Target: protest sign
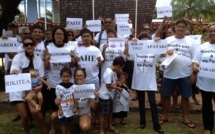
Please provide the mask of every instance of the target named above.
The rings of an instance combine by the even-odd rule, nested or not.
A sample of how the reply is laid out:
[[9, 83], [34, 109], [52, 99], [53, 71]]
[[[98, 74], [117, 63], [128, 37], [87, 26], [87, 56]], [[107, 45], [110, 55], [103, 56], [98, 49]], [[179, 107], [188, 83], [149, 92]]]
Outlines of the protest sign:
[[172, 17], [172, 6], [167, 6], [163, 7], [157, 7], [157, 18], [164, 18], [165, 16], [170, 17]]
[[66, 18], [66, 26], [70, 28], [72, 28], [76, 30], [82, 30], [83, 24], [83, 19], [81, 18]]
[[130, 100], [130, 96], [127, 91], [123, 89], [122, 93], [121, 94], [120, 100], [119, 100], [122, 104], [123, 106], [127, 106]]
[[0, 38], [0, 53], [15, 52], [17, 52], [19, 46], [17, 40], [17, 38], [13, 38], [9, 37], [8, 39], [4, 39]]
[[169, 66], [172, 61], [178, 56], [178, 52], [177, 54], [176, 52], [171, 56], [166, 57], [166, 59], [159, 65], [168, 66]]
[[88, 20], [86, 21], [87, 29], [88, 29], [92, 32], [100, 32], [102, 29], [101, 24], [101, 20]]
[[147, 41], [140, 40], [136, 42], [132, 41], [129, 41], [128, 44], [129, 50], [129, 54], [147, 54]]
[[79, 64], [88, 65], [97, 65], [98, 63], [97, 57], [99, 56], [99, 52], [98, 51], [90, 52], [92, 53], [87, 53], [83, 51], [79, 51], [78, 54], [78, 55], [80, 59]]
[[74, 98], [90, 98], [94, 97], [94, 95], [95, 85], [93, 84], [85, 84], [83, 85], [75, 85], [74, 92]]
[[10, 37], [14, 36], [13, 35], [12, 31], [11, 30], [7, 30], [3, 29], [3, 31], [2, 35], [6, 35]]
[[56, 52], [56, 50], [53, 50], [50, 54], [51, 58], [50, 59], [50, 63], [60, 63], [67, 62], [71, 62], [71, 49], [73, 48], [68, 45], [67, 47], [62, 48], [58, 48]]
[[108, 41], [108, 47], [111, 48], [124, 50], [125, 46], [125, 39], [123, 38], [109, 38]]
[[215, 79], [215, 65], [214, 67], [215, 60], [211, 59], [207, 60], [208, 61], [204, 60], [204, 63], [202, 60], [200, 63], [198, 76], [204, 77], [207, 78]]
[[125, 23], [123, 24], [128, 24], [129, 16], [129, 14], [115, 14], [115, 15], [116, 24]]
[[197, 45], [201, 45], [202, 41], [202, 35], [189, 35], [189, 37], [190, 37], [194, 40], [196, 45], [199, 46]]
[[147, 44], [148, 48], [147, 53], [150, 54], [166, 54], [168, 46], [167, 47], [167, 43], [166, 40], [160, 40], [156, 42], [157, 41], [151, 40], [147, 40]]
[[129, 24], [125, 24], [121, 23], [123, 24], [117, 24], [117, 33], [122, 36], [125, 35], [130, 35], [131, 33], [131, 29], [132, 27], [131, 26], [133, 25]]
[[5, 75], [5, 83], [6, 93], [15, 92], [23, 91], [27, 90], [31, 90], [32, 88], [31, 82], [31, 78], [29, 73], [21, 73], [23, 74], [11, 75]]

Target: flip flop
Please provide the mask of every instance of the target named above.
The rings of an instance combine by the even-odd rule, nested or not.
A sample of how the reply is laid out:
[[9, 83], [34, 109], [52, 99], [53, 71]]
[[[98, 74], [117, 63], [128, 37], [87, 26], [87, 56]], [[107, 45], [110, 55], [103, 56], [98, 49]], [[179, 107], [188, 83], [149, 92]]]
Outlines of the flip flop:
[[195, 126], [193, 123], [189, 122], [183, 122], [183, 124], [190, 128], [193, 128], [194, 130]]
[[112, 132], [114, 134], [120, 134], [120, 133], [117, 129], [113, 128], [108, 128], [108, 131]]
[[161, 119], [159, 122], [160, 126], [161, 125], [169, 121], [168, 119]]

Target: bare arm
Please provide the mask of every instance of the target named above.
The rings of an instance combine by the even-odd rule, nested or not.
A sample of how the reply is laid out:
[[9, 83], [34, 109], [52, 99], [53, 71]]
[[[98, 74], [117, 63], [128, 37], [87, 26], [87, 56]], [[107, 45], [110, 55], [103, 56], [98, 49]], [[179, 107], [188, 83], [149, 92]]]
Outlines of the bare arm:
[[45, 59], [44, 65], [45, 69], [50, 70], [50, 55], [47, 48], [46, 48], [44, 56], [44, 61]]
[[156, 37], [160, 37], [160, 34], [163, 29], [164, 26], [168, 18], [165, 16], [161, 24], [157, 30], [156, 33]]

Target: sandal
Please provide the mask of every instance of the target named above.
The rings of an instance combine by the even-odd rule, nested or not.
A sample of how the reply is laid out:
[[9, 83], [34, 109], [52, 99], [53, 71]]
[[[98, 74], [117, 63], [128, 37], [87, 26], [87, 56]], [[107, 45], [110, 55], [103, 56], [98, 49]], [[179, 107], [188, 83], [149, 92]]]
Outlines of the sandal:
[[183, 124], [190, 128], [193, 128], [194, 130], [195, 126], [193, 123], [189, 122], [183, 122]]
[[108, 131], [112, 132], [114, 134], [120, 134], [120, 132], [116, 129], [114, 127], [112, 128], [108, 128]]
[[159, 122], [160, 126], [161, 125], [169, 121], [168, 119], [161, 119]]

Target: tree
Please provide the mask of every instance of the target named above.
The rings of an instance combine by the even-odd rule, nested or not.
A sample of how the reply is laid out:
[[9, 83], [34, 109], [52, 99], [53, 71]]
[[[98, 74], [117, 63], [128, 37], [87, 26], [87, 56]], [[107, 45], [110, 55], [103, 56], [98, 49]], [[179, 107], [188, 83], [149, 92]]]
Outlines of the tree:
[[205, 20], [214, 20], [215, 18], [215, 14], [214, 16], [215, 11], [214, 9], [215, 5], [214, 0], [172, 0], [171, 4], [173, 8], [173, 15], [172, 19], [176, 19], [184, 17], [186, 17], [190, 19], [196, 19], [196, 20], [200, 17], [201, 17]]

